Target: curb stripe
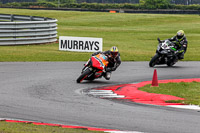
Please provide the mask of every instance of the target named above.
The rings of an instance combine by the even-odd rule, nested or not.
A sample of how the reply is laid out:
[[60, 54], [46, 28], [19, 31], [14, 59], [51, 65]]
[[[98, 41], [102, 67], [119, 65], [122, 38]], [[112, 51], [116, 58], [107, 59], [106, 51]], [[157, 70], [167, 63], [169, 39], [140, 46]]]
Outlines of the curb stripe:
[[[184, 98], [182, 98], [174, 96], [161, 94], [151, 93], [146, 92], [138, 90], [138, 88], [139, 88], [152, 83], [152, 81], [143, 81], [143, 82], [128, 84], [115, 85], [111, 86], [95, 88], [92, 89], [91, 92], [96, 92], [96, 94], [94, 93], [90, 94], [96, 96], [98, 92], [100, 96], [98, 97], [103, 98], [110, 98], [123, 99], [127, 99], [133, 102], [145, 104], [149, 104], [156, 105], [172, 107], [179, 108], [187, 109], [200, 110], [200, 107], [195, 105], [187, 105], [180, 103], [167, 103], [164, 101], [171, 100], [184, 100]], [[200, 78], [194, 78], [192, 79], [176, 79], [162, 80], [158, 80], [158, 83], [166, 83], [173, 82], [171, 83], [190, 82], [194, 82], [192, 81], [200, 82]], [[114, 96], [112, 98], [111, 93], [116, 94], [116, 96], [112, 95]], [[104, 92], [104, 94], [99, 93], [103, 91]], [[107, 92], [109, 93], [105, 94]], [[109, 95], [110, 93], [110, 97]]]
[[82, 129], [84, 129], [92, 131], [100, 131], [113, 132], [118, 131], [120, 130], [108, 129], [99, 128], [91, 127], [80, 126], [66, 125], [59, 124], [45, 123], [40, 122], [28, 121], [20, 120], [10, 119], [0, 118], [0, 121], [2, 121], [14, 123], [24, 123], [28, 124], [41, 125], [52, 126], [66, 128]]
[[40, 122], [28, 121], [20, 120], [12, 119], [4, 118], [0, 118], [0, 121], [3, 121], [13, 123], [23, 123], [27, 124], [42, 125], [48, 126], [59, 127], [66, 128], [81, 129], [85, 129], [89, 131], [102, 131], [108, 133], [142, 133], [144, 132], [132, 131], [123, 131], [112, 129], [105, 129], [101, 128], [89, 127], [81, 126], [65, 125], [60, 124], [44, 123]]

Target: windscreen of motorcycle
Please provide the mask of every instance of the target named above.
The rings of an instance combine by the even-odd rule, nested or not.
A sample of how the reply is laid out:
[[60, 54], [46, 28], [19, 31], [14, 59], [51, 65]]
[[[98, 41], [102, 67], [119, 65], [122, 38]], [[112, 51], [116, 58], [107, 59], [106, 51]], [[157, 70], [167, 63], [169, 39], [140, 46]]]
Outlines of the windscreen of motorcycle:
[[170, 49], [169, 44], [170, 46], [170, 41], [168, 40], [166, 40], [162, 43], [161, 48], [164, 49]]

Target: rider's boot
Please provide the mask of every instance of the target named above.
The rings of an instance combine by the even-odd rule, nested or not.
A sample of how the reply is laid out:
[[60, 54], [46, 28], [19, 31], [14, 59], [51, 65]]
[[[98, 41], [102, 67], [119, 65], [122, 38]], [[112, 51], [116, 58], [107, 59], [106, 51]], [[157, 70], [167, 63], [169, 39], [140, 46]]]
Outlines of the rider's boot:
[[184, 53], [182, 53], [178, 55], [178, 58], [179, 60], [184, 59]]

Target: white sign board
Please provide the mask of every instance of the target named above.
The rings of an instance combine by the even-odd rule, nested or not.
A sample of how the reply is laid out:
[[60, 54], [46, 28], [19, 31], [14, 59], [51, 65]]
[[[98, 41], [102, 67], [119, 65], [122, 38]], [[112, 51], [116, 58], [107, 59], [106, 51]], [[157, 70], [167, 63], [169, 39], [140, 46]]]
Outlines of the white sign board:
[[102, 51], [103, 44], [102, 43], [102, 38], [96, 38], [80, 37], [76, 37], [64, 36], [60, 36], [59, 39], [59, 50], [64, 51], [69, 51], [86, 52], [95, 52]]

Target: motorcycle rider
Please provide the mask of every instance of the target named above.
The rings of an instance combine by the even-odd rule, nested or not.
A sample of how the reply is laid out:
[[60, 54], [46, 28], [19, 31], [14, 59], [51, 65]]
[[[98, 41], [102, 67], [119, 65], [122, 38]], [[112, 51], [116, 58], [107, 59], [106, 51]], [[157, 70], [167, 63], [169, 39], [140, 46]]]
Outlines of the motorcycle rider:
[[92, 54], [92, 56], [96, 55], [100, 53], [101, 53], [107, 56], [108, 57], [108, 61], [109, 63], [107, 67], [106, 69], [105, 67], [105, 71], [107, 72], [103, 73], [104, 78], [107, 80], [109, 80], [111, 76], [111, 72], [116, 70], [119, 66], [121, 63], [120, 54], [117, 47], [116, 46], [112, 46], [114, 47], [111, 47], [111, 49], [103, 52], [96, 52]]
[[174, 42], [177, 48], [177, 52], [176, 50], [175, 54], [178, 58], [179, 59], [184, 59], [184, 54], [186, 53], [188, 42], [186, 38], [185, 34], [183, 30], [181, 30], [177, 31], [177, 34], [173, 37], [167, 40]]

